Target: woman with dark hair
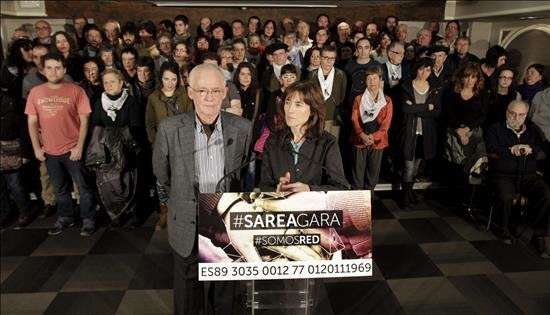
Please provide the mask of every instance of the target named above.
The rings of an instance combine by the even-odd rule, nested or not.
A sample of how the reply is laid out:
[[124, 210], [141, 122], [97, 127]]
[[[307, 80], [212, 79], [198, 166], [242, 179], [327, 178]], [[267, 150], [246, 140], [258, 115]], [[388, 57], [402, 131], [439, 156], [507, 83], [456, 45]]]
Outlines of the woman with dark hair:
[[256, 69], [253, 64], [246, 62], [240, 63], [235, 72], [233, 81], [241, 97], [242, 117], [246, 118], [254, 123], [258, 112], [258, 104], [260, 104], [260, 94], [259, 83], [257, 79]]
[[211, 35], [212, 27], [212, 20], [207, 16], [200, 18], [200, 22], [198, 26], [197, 27], [197, 37], [203, 35], [207, 37], [208, 39]]
[[526, 70], [523, 82], [523, 84], [518, 87], [518, 90], [524, 100], [530, 105], [534, 96], [539, 92], [543, 90], [547, 85], [547, 81], [544, 75], [545, 67], [541, 64], [531, 64]]
[[481, 70], [478, 63], [468, 63], [455, 74], [454, 83], [451, 90], [447, 90], [443, 96], [446, 108], [448, 122], [444, 155], [446, 160], [462, 167], [465, 174], [470, 176], [470, 181], [475, 177], [479, 178], [487, 163], [486, 150], [483, 138], [483, 133], [481, 127], [485, 122], [487, 116], [489, 99], [487, 91], [484, 88], [485, 81]]
[[262, 166], [260, 188], [265, 191], [275, 190], [279, 192], [290, 192], [336, 190], [347, 189], [341, 157], [336, 138], [324, 130], [324, 103], [321, 90], [317, 85], [310, 81], [299, 81], [286, 88], [284, 96], [284, 101], [278, 110], [280, 117], [276, 124], [275, 131], [267, 141]]
[[496, 70], [495, 75], [496, 79], [492, 85], [489, 94], [489, 100], [487, 118], [483, 126], [483, 130], [485, 130], [490, 126], [495, 123], [503, 121], [506, 119], [506, 110], [511, 101], [515, 99], [521, 99], [520, 93], [516, 91], [515, 82], [516, 73], [514, 69], [509, 66], [503, 65]]
[[389, 33], [382, 31], [379, 35], [377, 41], [379, 44], [375, 51], [374, 52], [374, 60], [375, 60], [382, 64], [386, 63], [388, 60], [388, 48], [393, 41], [393, 36]]
[[[36, 66], [33, 62], [32, 49], [32, 42], [30, 39], [23, 38], [14, 40], [10, 48], [9, 54], [0, 71], [0, 86], [7, 90], [7, 94], [20, 102], [22, 94], [22, 86], [23, 78]], [[19, 104], [16, 108], [20, 108]]]
[[419, 166], [422, 160], [428, 160], [432, 159], [436, 156], [437, 138], [437, 126], [435, 120], [440, 114], [441, 110], [440, 102], [441, 88], [434, 87], [430, 86], [427, 80], [431, 74], [434, 62], [431, 58], [423, 57], [414, 65], [412, 73], [413, 79], [404, 82], [401, 86], [402, 91], [401, 104], [402, 119], [401, 134], [401, 146], [403, 151], [404, 167], [402, 178], [402, 188], [403, 192], [402, 207], [408, 207], [410, 203], [418, 203], [419, 196], [414, 193], [413, 187]]
[[95, 108], [94, 106], [96, 102], [101, 96], [104, 90], [100, 77], [101, 73], [104, 71], [103, 64], [96, 58], [90, 57], [86, 57], [82, 60], [83, 66], [84, 79], [80, 83], [80, 85], [84, 90], [89, 99], [92, 110]]
[[[146, 109], [145, 120], [145, 124], [148, 138], [150, 143], [154, 145], [157, 129], [161, 120], [173, 116], [189, 111], [193, 110], [193, 103], [189, 98], [184, 88], [180, 83], [180, 78], [179, 67], [177, 63], [168, 61], [161, 66], [159, 77], [159, 88], [149, 95]], [[168, 210], [166, 204], [168, 195], [165, 189], [157, 181], [157, 190], [160, 203], [160, 215], [159, 220], [155, 226], [155, 230], [161, 230], [166, 227]]]
[[261, 41], [263, 46], [266, 47], [271, 44], [276, 42], [280, 42], [279, 38], [277, 36], [277, 29], [276, 22], [273, 20], [267, 20], [264, 24], [261, 35], [260, 34]]
[[[316, 48], [318, 49], [322, 49], [326, 44], [327, 46], [330, 42], [330, 36], [327, 30], [322, 28], [316, 31], [315, 34], [312, 45], [312, 47], [308, 48], [304, 56], [304, 60], [306, 60], [306, 64], [310, 59], [314, 49]], [[320, 64], [320, 59], [319, 61], [319, 66]]]
[[374, 66], [366, 69], [365, 76], [366, 88], [364, 93], [355, 98], [352, 109], [351, 120], [353, 127], [351, 138], [353, 156], [352, 183], [352, 188], [360, 190], [365, 189], [373, 190], [378, 182], [383, 152], [385, 148], [389, 146], [388, 137], [388, 132], [391, 124], [393, 112], [393, 106], [391, 98], [384, 95], [383, 89], [381, 85], [383, 73], [379, 67]]
[[257, 16], [250, 16], [248, 19], [247, 23], [247, 27], [248, 35], [253, 34], [259, 34], [260, 30], [262, 29], [261, 26], [261, 21], [259, 17]]
[[225, 41], [229, 38], [229, 36], [231, 33], [230, 28], [225, 21], [219, 21], [221, 22], [217, 22], [212, 25], [212, 36], [210, 40], [210, 50], [215, 52], [219, 49], [217, 48], [224, 46]]
[[75, 41], [72, 36], [67, 33], [63, 31], [58, 31], [52, 35], [52, 41], [53, 45], [51, 47], [52, 52], [56, 52], [62, 54], [66, 61], [66, 73], [70, 75], [75, 82], [80, 82], [84, 77], [82, 69], [82, 61], [80, 56], [78, 53], [78, 48]]
[[180, 68], [187, 65], [191, 62], [191, 51], [188, 43], [186, 42], [179, 42], [175, 44], [173, 58]]
[[408, 67], [412, 74], [412, 69], [416, 63], [418, 59], [416, 53], [415, 47], [413, 43], [406, 43], [404, 46], [404, 52], [405, 50], [404, 57], [402, 62], [402, 66]]
[[308, 78], [309, 73], [312, 72], [317, 69], [321, 66], [321, 51], [322, 49], [318, 47], [311, 47], [305, 54], [309, 53], [309, 58], [304, 58], [306, 67], [302, 74], [302, 78], [304, 79]]

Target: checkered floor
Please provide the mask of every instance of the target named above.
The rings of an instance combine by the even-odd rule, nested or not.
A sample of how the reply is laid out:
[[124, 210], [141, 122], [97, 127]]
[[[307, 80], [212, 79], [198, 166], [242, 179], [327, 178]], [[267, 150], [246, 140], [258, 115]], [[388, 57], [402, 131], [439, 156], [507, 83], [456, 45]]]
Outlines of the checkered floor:
[[[403, 211], [397, 206], [394, 192], [378, 192], [379, 199], [373, 202], [374, 232], [373, 236], [375, 269], [372, 278], [329, 279], [317, 282], [323, 296], [318, 299], [314, 314], [538, 314], [550, 314], [550, 261], [538, 258], [522, 242], [507, 246], [495, 238], [492, 233], [477, 230], [473, 224], [464, 219], [458, 201], [452, 192], [435, 190], [427, 192], [427, 200], [410, 211]], [[117, 228], [101, 227], [91, 238], [80, 237], [78, 228], [72, 228], [57, 236], [47, 236], [47, 230], [55, 218], [38, 219], [21, 232], [8, 229], [1, 232], [1, 314], [172, 314], [172, 256], [167, 240], [166, 231], [154, 232], [153, 227], [157, 217], [153, 214], [141, 228]]]

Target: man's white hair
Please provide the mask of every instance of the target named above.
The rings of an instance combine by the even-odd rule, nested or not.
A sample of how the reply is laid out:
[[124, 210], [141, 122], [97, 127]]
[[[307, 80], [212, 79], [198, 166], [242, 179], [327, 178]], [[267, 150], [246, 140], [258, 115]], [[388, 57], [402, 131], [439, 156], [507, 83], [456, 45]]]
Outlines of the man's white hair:
[[199, 65], [194, 67], [190, 73], [189, 74], [189, 83], [192, 88], [196, 88], [195, 84], [196, 78], [200, 73], [210, 71], [214, 72], [219, 78], [223, 83], [225, 87], [226, 82], [224, 74], [221, 71], [217, 66], [210, 64], [201, 64]]

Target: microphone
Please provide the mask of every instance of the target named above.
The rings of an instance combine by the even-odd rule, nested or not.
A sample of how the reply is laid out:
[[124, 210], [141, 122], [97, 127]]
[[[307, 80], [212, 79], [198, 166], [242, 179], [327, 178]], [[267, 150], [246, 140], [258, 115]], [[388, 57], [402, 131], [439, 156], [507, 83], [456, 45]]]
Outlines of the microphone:
[[255, 156], [245, 163], [240, 165], [240, 166], [222, 176], [218, 182], [217, 183], [215, 188], [215, 192], [224, 192], [220, 189], [223, 181], [249, 165], [253, 162], [262, 157], [265, 153], [265, 151]]
[[291, 153], [295, 154], [308, 160], [320, 167], [328, 173], [335, 176], [331, 178], [333, 178], [340, 184], [344, 186], [347, 190], [351, 190], [351, 187], [346, 178], [342, 176], [337, 172], [336, 171], [325, 166], [321, 163], [304, 154], [297, 151], [292, 147], [291, 147], [289, 143], [288, 149]]

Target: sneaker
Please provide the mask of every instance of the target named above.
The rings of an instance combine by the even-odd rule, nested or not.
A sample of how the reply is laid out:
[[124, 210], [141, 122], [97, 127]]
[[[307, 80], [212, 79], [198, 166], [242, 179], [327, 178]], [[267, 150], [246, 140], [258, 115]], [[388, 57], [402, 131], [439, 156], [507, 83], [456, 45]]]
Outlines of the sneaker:
[[52, 236], [61, 234], [65, 228], [72, 227], [74, 226], [74, 222], [71, 222], [67, 224], [63, 224], [58, 221], [54, 226], [52, 229], [48, 230], [48, 235], [52, 235]]
[[29, 216], [20, 216], [16, 222], [13, 228], [13, 230], [20, 230], [24, 227], [30, 223], [30, 219]]
[[95, 228], [93, 227], [87, 226], [83, 226], [81, 230], [80, 235], [81, 236], [87, 237], [92, 235], [95, 231]]
[[533, 247], [535, 250], [537, 255], [542, 258], [545, 259], [550, 259], [550, 254], [547, 249], [544, 237], [539, 235], [533, 235], [532, 239], [531, 237], [530, 243]]
[[505, 244], [510, 245], [513, 243], [513, 240], [511, 235], [509, 231], [503, 231], [500, 237]]

